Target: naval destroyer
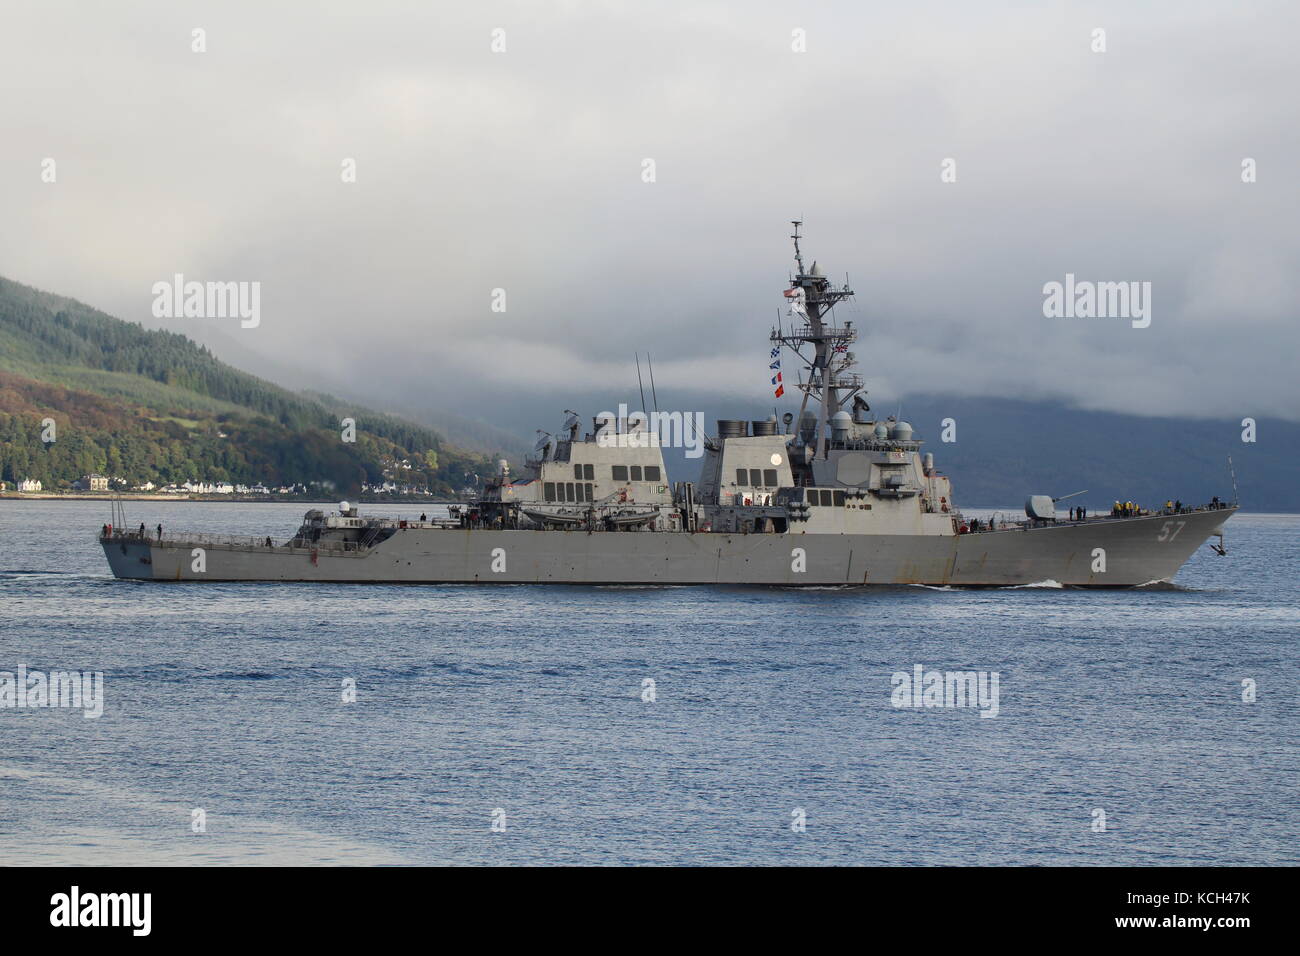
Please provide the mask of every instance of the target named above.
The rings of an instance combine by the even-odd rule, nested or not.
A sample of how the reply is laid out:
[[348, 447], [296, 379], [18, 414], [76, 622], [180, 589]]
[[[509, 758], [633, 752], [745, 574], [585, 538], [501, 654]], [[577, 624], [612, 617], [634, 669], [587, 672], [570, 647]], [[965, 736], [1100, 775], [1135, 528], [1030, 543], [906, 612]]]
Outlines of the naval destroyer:
[[759, 421], [719, 420], [715, 435], [705, 435], [699, 480], [670, 484], [664, 464], [665, 429], [648, 427], [646, 414], [593, 420], [594, 431], [581, 435], [582, 419], [570, 412], [563, 432], [542, 436], [518, 478], [504, 461], [474, 501], [450, 507], [446, 516], [415, 520], [366, 515], [344, 502], [336, 512], [309, 510], [301, 526], [286, 538], [131, 531], [107, 524], [98, 538], [117, 578], [158, 581], [293, 581], [407, 583], [724, 584], [783, 586], [859, 586], [863, 585], [1008, 586], [1053, 582], [1065, 586], [1130, 587], [1170, 581], [1196, 549], [1222, 530], [1237, 507], [1235, 501], [1145, 510], [1124, 506], [1096, 516], [1074, 508], [1063, 514], [1050, 495], [1028, 495], [1023, 516], [984, 521], [961, 514], [947, 477], [907, 422], [873, 415], [851, 350], [858, 332], [850, 321], [837, 325], [833, 307], [854, 295], [848, 285], [834, 286], [816, 262], [805, 270], [797, 221], [794, 232], [795, 270], [785, 292], [793, 322], [771, 333], [773, 358], [790, 352], [805, 366], [796, 387], [803, 394], [798, 412]]

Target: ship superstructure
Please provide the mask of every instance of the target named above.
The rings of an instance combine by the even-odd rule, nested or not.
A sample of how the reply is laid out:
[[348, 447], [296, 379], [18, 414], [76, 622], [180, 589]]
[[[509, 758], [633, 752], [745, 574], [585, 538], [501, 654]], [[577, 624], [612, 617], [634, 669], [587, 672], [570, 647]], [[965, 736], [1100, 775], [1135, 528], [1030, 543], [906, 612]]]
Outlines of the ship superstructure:
[[816, 261], [805, 270], [797, 221], [794, 230], [795, 269], [786, 292], [792, 323], [770, 333], [774, 351], [795, 354], [804, 367], [796, 386], [802, 395], [798, 412], [760, 420], [718, 420], [715, 435], [702, 436], [703, 458], [698, 481], [669, 482], [662, 452], [663, 430], [650, 427], [645, 413], [594, 417], [590, 432], [571, 409], [558, 436], [542, 432], [519, 478], [504, 460], [474, 502], [452, 506], [447, 517], [417, 521], [365, 516], [346, 502], [335, 515], [313, 509], [289, 540], [173, 534], [161, 539], [105, 527], [100, 538], [115, 576], [134, 579], [515, 583], [840, 585], [895, 584], [1005, 586], [1049, 581], [1078, 586], [1133, 586], [1165, 581], [1236, 511], [1235, 503], [1085, 516], [1072, 509], [1067, 521], [1049, 496], [1029, 496], [1022, 520], [967, 521], [953, 502], [951, 486], [908, 422], [873, 415], [851, 350], [858, 333], [851, 323], [835, 324], [834, 306], [854, 295], [848, 285], [834, 286]]

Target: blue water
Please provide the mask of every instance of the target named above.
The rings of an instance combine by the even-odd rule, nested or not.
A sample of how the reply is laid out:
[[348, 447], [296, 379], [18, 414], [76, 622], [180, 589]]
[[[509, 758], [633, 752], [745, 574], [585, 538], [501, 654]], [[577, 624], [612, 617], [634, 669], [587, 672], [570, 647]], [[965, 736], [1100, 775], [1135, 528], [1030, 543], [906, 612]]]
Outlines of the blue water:
[[[1300, 862], [1300, 667], [1297, 663], [1300, 516], [1239, 515], [1228, 524], [1228, 558], [1201, 549], [1171, 589], [1109, 592], [1039, 588], [957, 591], [913, 587], [863, 590], [175, 584], [115, 582], [92, 536], [109, 515], [99, 502], [1, 502], [0, 669], [103, 671], [105, 710], [98, 720], [64, 709], [0, 709], [0, 836], [8, 863], [372, 863], [1235, 864]], [[305, 505], [166, 503], [128, 504], [130, 524], [281, 536], [296, 526]], [[1000, 673], [1000, 714], [988, 720], [975, 709], [894, 709], [890, 674], [915, 666]], [[341, 702], [342, 679], [357, 680], [357, 702]], [[193, 809], [206, 811], [206, 833], [190, 832]], [[1243, 703], [1241, 681], [1254, 679], [1259, 699]], [[656, 702], [642, 702], [642, 679], [655, 680]], [[806, 812], [806, 831], [791, 830], [794, 809]], [[1093, 832], [1095, 808], [1106, 811], [1106, 832]], [[375, 505], [386, 513], [416, 514], [421, 509]], [[491, 829], [495, 810], [504, 810], [505, 832]]]

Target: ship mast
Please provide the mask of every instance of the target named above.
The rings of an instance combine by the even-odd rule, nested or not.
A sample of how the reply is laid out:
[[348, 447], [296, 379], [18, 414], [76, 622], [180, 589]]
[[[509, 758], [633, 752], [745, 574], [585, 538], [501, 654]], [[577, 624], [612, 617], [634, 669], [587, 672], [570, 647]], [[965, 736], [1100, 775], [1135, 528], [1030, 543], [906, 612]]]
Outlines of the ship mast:
[[[826, 458], [829, 447], [829, 419], [860, 391], [863, 383], [859, 376], [850, 372], [857, 359], [847, 348], [856, 340], [857, 334], [850, 321], [842, 327], [833, 326], [833, 306], [855, 294], [847, 284], [837, 288], [830, 283], [815, 260], [807, 271], [802, 260], [799, 229], [803, 221], [793, 220], [793, 239], [797, 272], [791, 279], [791, 289], [785, 294], [792, 299], [793, 320], [788, 333], [776, 328], [771, 332], [771, 341], [794, 351], [805, 366], [807, 377], [797, 385], [804, 393], [796, 426], [796, 434], [802, 431], [805, 412], [810, 402], [816, 405], [816, 429], [812, 446], [814, 457]], [[804, 354], [807, 346], [812, 355]]]

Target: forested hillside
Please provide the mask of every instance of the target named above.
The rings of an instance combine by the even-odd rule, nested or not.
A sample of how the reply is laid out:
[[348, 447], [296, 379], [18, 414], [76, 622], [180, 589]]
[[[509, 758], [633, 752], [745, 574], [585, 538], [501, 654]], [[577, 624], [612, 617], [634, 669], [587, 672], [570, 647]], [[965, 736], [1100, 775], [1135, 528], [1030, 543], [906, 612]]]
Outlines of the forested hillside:
[[[380, 484], [386, 479], [451, 495], [486, 470], [489, 459], [448, 447], [434, 431], [388, 415], [338, 403], [327, 397], [299, 395], [226, 365], [184, 336], [118, 320], [81, 304], [0, 278], [0, 480], [39, 479], [47, 490], [65, 487], [83, 475], [95, 473], [125, 480], [128, 484], [206, 481], [277, 485], [325, 482], [354, 495], [363, 483]], [[344, 441], [342, 418], [355, 419], [355, 441]], [[45, 419], [53, 419], [55, 442], [46, 441]]]

